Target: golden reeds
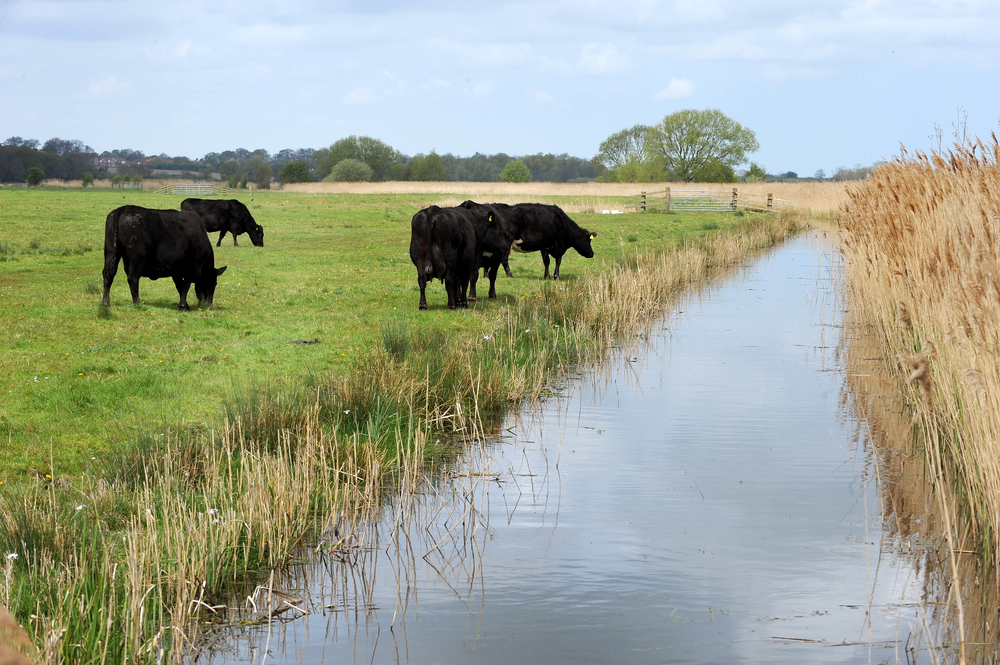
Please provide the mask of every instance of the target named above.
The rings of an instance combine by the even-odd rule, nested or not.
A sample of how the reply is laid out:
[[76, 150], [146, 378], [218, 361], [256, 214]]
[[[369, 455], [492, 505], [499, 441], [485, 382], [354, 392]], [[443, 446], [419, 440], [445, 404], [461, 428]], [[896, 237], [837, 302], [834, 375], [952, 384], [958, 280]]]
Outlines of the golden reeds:
[[941, 492], [954, 486], [968, 515], [972, 535], [987, 560], [996, 562], [1000, 544], [1000, 364], [1000, 247], [1000, 147], [995, 138], [991, 144], [978, 143], [943, 154], [906, 153], [877, 169], [867, 181], [849, 188], [841, 219], [841, 242], [847, 265], [851, 310], [875, 327], [882, 342], [881, 358], [899, 358], [895, 374], [917, 386], [921, 397], [912, 400], [913, 424], [927, 453], [927, 463]]

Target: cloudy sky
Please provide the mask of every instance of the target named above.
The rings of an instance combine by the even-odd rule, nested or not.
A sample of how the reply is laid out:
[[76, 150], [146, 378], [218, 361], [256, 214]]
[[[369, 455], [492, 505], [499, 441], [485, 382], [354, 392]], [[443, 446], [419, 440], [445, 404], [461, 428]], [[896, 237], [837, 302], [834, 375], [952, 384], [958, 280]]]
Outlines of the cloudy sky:
[[892, 157], [900, 148], [929, 148], [936, 123], [949, 139], [959, 108], [968, 113], [968, 130], [985, 137], [1000, 129], [1000, 4], [995, 0], [639, 0], [433, 1], [429, 2], [280, 0], [142, 2], [134, 0], [0, 0], [0, 137], [80, 139], [98, 151], [124, 148], [192, 157], [233, 148], [319, 148], [350, 134], [376, 136], [405, 153], [564, 153], [591, 158], [607, 135], [635, 124], [653, 124], [676, 110], [716, 108], [755, 132], [762, 148], [753, 156], [771, 172], [795, 171], [802, 175]]

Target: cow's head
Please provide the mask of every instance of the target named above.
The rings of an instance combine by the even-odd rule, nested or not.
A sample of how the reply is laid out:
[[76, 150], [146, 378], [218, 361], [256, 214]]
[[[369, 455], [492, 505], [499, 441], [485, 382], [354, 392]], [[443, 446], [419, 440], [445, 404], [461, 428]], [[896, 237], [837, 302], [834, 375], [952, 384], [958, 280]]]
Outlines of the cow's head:
[[581, 229], [573, 244], [574, 249], [581, 255], [586, 258], [594, 258], [594, 251], [590, 242], [597, 236], [597, 232], [590, 232], [585, 229]]
[[219, 268], [213, 268], [210, 263], [201, 272], [201, 274], [195, 282], [195, 292], [200, 305], [212, 306], [217, 283], [217, 278], [226, 270], [227, 266]]
[[250, 238], [253, 245], [259, 247], [263, 247], [263, 229], [261, 226], [254, 223], [252, 226], [248, 226], [246, 230], [248, 235]]

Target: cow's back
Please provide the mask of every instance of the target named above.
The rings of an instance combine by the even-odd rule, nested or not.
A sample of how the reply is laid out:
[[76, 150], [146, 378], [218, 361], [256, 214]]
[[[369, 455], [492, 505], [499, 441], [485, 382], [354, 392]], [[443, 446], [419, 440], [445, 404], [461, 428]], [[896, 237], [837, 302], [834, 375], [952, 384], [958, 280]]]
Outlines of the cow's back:
[[216, 232], [224, 229], [229, 230], [230, 224], [230, 208], [229, 201], [208, 200], [204, 199], [189, 198], [183, 200], [180, 207], [182, 211], [195, 213], [200, 217], [205, 227], [206, 232]]

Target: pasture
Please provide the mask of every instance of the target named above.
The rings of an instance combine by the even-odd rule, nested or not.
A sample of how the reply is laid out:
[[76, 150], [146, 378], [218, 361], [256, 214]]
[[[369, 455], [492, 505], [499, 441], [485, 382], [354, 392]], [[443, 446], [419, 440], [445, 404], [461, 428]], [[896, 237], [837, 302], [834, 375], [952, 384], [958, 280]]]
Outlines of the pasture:
[[[137, 431], [158, 431], [168, 427], [206, 430], [221, 423], [227, 399], [250, 386], [276, 391], [356, 370], [393, 326], [405, 326], [427, 334], [462, 339], [488, 334], [500, 308], [518, 308], [550, 287], [543, 280], [540, 254], [512, 256], [513, 279], [499, 277], [497, 301], [481, 300], [467, 311], [447, 311], [443, 284], [428, 285], [429, 311], [419, 312], [415, 270], [408, 256], [411, 215], [424, 206], [463, 200], [461, 193], [311, 194], [267, 191], [237, 194], [265, 230], [265, 247], [254, 248], [245, 234], [236, 248], [228, 236], [215, 251], [215, 266], [229, 266], [220, 278], [213, 308], [178, 313], [176, 289], [170, 279], [140, 281], [141, 306], [132, 306], [123, 269], [119, 267], [108, 311], [98, 307], [102, 285], [104, 222], [109, 211], [127, 203], [153, 208], [178, 208], [182, 197], [139, 191], [52, 189], [0, 191], [0, 327], [6, 332], [0, 342], [0, 431], [6, 452], [0, 465], [0, 482], [49, 473], [78, 473]], [[560, 289], [583, 288], [588, 279], [642, 251], [656, 249], [740, 223], [739, 213], [644, 214], [612, 215], [574, 213], [576, 222], [598, 233], [595, 258], [587, 261], [571, 250], [564, 259]], [[531, 199], [573, 207], [571, 199], [536, 196]]]

